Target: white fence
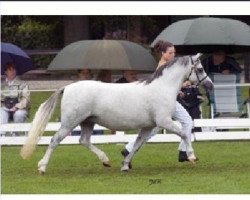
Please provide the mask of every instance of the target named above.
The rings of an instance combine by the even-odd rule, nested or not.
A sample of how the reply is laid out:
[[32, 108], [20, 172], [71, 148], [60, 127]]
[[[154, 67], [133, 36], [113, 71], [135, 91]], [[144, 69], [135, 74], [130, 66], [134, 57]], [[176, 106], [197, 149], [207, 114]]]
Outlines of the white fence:
[[216, 118], [218, 119], [195, 119], [194, 122], [194, 127], [201, 127], [203, 131], [204, 132], [194, 133], [194, 140], [199, 141], [223, 140], [249, 140], [250, 138], [250, 119], [248, 118], [224, 118], [226, 119], [220, 118]]
[[[250, 140], [250, 119], [198, 119], [194, 120], [194, 126], [203, 128], [203, 132], [197, 132], [192, 135], [192, 141], [204, 141], [227, 140]], [[137, 134], [126, 134], [123, 132], [117, 131], [116, 134], [108, 135], [92, 135], [91, 142], [95, 144], [114, 143], [125, 143], [136, 138]], [[30, 129], [31, 123], [12, 124], [11, 123], [7, 124], [1, 124], [1, 131], [15, 132], [16, 131], [22, 132], [26, 132]], [[164, 134], [158, 134], [150, 139], [149, 142], [159, 143], [170, 142], [179, 142], [180, 138], [176, 135], [171, 133]], [[23, 145], [27, 136], [9, 137], [4, 137], [0, 137], [0, 145]], [[79, 136], [74, 136], [68, 135], [60, 144], [79, 144]], [[49, 122], [45, 130], [46, 131], [57, 131], [60, 126], [60, 122]], [[48, 144], [53, 136], [42, 136], [38, 144], [43, 145]], [[93, 128], [96, 130], [104, 130], [107, 128], [97, 125]], [[226, 131], [220, 131], [217, 129], [225, 129], [225, 128], [230, 130]], [[74, 130], [80, 130], [80, 127], [78, 127]]]
[[[203, 132], [197, 132], [192, 135], [192, 140], [195, 141], [225, 140], [250, 140], [250, 119], [223, 119], [198, 119], [194, 120], [194, 127], [201, 127], [203, 130]], [[117, 131], [116, 134], [108, 135], [93, 135], [91, 138], [91, 142], [96, 144], [109, 143], [125, 143], [136, 138], [137, 134], [126, 134], [122, 132]], [[8, 124], [1, 124], [0, 127], [1, 131], [12, 132], [28, 132], [32, 123], [24, 123], [18, 124], [10, 123]], [[178, 142], [181, 140], [177, 135], [169, 133], [163, 134], [158, 134], [150, 139], [149, 142]], [[0, 138], [0, 145], [21, 145], [25, 143], [26, 136], [10, 137], [4, 136]], [[68, 135], [60, 144], [78, 144], [79, 136], [74, 136]], [[60, 122], [49, 122], [45, 130], [46, 131], [57, 131], [60, 126]], [[38, 144], [49, 144], [52, 136], [42, 136]], [[107, 128], [96, 125], [94, 128], [96, 130], [104, 130]], [[55, 91], [53, 88], [48, 90], [31, 90], [31, 92], [51, 91]], [[250, 86], [249, 82], [244, 84], [235, 84], [242, 87], [246, 86]], [[215, 85], [215, 87], [228, 87], [232, 85]], [[229, 131], [220, 131], [217, 129], [225, 129], [229, 129]], [[80, 127], [78, 127], [74, 130], [80, 130]], [[178, 122], [175, 123], [179, 124]]]

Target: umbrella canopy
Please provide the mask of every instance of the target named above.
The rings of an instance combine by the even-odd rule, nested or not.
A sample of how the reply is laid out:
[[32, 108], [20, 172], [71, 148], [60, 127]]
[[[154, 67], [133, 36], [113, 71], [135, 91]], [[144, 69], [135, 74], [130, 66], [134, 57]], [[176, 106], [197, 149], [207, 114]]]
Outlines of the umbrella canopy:
[[155, 58], [151, 55], [150, 51], [143, 47], [135, 43], [127, 41], [121, 40], [84, 40], [82, 41], [74, 42], [62, 49], [52, 61], [48, 68], [49, 71], [60, 70], [71, 70], [84, 69], [99, 70], [103, 69], [112, 70], [127, 70], [150, 71], [154, 71], [156, 64]]
[[176, 46], [177, 52], [183, 54], [188, 54], [201, 52], [204, 53], [210, 53], [216, 50], [224, 50], [230, 53], [250, 52], [250, 26], [240, 21], [231, 19], [222, 18], [202, 17], [203, 18], [198, 18], [179, 21], [170, 25], [161, 32], [156, 38], [151, 45], [152, 48], [158, 40], [166, 40], [172, 43]]
[[30, 70], [36, 69], [35, 68], [35, 67], [32, 62], [32, 61], [28, 55], [21, 49], [17, 46], [10, 43], [7, 43], [1, 42], [1, 75], [5, 74], [4, 73], [4, 67], [6, 63], [10, 62], [14, 64], [16, 68], [17, 74], [18, 75], [20, 75]]

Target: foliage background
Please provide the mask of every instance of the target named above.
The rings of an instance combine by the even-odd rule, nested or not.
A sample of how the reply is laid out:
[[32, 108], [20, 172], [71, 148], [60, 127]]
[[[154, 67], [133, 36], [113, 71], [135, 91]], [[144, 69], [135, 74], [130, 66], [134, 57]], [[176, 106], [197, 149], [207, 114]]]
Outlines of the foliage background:
[[[41, 16], [43, 17], [35, 16], [1, 16], [1, 40], [4, 42], [9, 42], [15, 44], [23, 49], [44, 49], [63, 48], [63, 18], [59, 16]], [[54, 56], [46, 55], [34, 55], [30, 56], [37, 67], [42, 67], [47, 66], [52, 60]]]
[[[23, 49], [61, 49], [65, 46], [64, 41], [64, 20], [66, 16], [1, 16], [1, 41], [5, 42], [9, 42], [17, 45]], [[128, 30], [136, 29], [137, 25], [134, 21], [133, 17], [125, 16], [89, 16], [89, 23], [90, 39], [128, 39]], [[155, 36], [160, 30], [155, 20], [147, 16], [141, 16], [141, 23], [143, 31], [142, 36], [135, 36], [129, 40], [140, 43], [148, 47], [149, 39]], [[52, 60], [54, 56], [48, 55], [31, 55], [32, 60], [38, 68], [46, 68]]]

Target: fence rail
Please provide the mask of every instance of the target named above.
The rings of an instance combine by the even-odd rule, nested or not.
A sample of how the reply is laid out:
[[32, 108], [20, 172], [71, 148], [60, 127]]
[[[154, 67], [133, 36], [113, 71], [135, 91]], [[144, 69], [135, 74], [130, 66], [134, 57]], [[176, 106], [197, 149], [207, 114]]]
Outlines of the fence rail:
[[[195, 132], [192, 136], [192, 141], [205, 141], [228, 140], [250, 140], [250, 119], [242, 119], [236, 118], [238, 119], [194, 119], [194, 127], [208, 128], [208, 130], [203, 132]], [[116, 143], [126, 143], [136, 138], [137, 134], [126, 134], [121, 131], [117, 131], [116, 134], [110, 135], [92, 135], [91, 142], [95, 144]], [[172, 133], [166, 133], [164, 134], [158, 134], [150, 139], [149, 142], [154, 143], [176, 142], [180, 142], [180, 137]], [[1, 124], [1, 131], [17, 131], [26, 132], [30, 129], [31, 123], [11, 124]], [[0, 137], [1, 142], [0, 143], [2, 145], [23, 145], [27, 136], [9, 137], [5, 137]], [[79, 144], [79, 136], [74, 136], [68, 135], [60, 144]], [[60, 122], [49, 122], [45, 130], [46, 131], [57, 131], [60, 126]], [[38, 144], [42, 145], [49, 144], [52, 136], [42, 136]], [[231, 129], [228, 131], [209, 131], [209, 130], [212, 127], [216, 129], [224, 128]], [[94, 130], [107, 130], [106, 128], [95, 124]], [[80, 130], [80, 127], [76, 127], [75, 131], [76, 130]], [[177, 121], [176, 123], [180, 125]]]

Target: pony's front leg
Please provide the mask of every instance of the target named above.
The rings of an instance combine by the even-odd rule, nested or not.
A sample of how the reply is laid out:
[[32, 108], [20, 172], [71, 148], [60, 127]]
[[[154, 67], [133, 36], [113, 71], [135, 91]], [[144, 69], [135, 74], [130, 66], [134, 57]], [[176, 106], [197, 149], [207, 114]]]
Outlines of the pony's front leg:
[[64, 128], [60, 127], [59, 131], [53, 136], [49, 145], [46, 151], [46, 152], [43, 157], [38, 163], [38, 170], [40, 174], [44, 174], [46, 170], [46, 168], [48, 164], [50, 157], [53, 151], [64, 138], [69, 134], [71, 130], [69, 129]]
[[172, 118], [163, 118], [165, 119], [160, 118], [156, 120], [156, 123], [158, 127], [161, 127], [174, 133], [181, 137], [181, 138], [185, 140], [187, 137], [187, 136], [178, 125], [176, 125], [174, 121], [173, 122]]
[[129, 156], [126, 156], [123, 162], [123, 167], [122, 165], [121, 171], [128, 171], [129, 169], [129, 164], [131, 161], [134, 155], [139, 149], [146, 141], [150, 134], [153, 128], [145, 128], [141, 129], [137, 137], [134, 145], [132, 150], [131, 151], [128, 155]]
[[171, 118], [163, 118], [165, 119], [159, 118], [157, 121], [157, 126], [161, 127], [170, 131], [176, 134], [181, 137], [186, 146], [186, 150], [187, 156], [189, 160], [191, 163], [195, 163], [195, 162], [197, 159], [194, 154], [194, 151], [192, 147], [191, 137], [188, 136], [186, 132], [185, 132], [177, 125], [174, 122]]

